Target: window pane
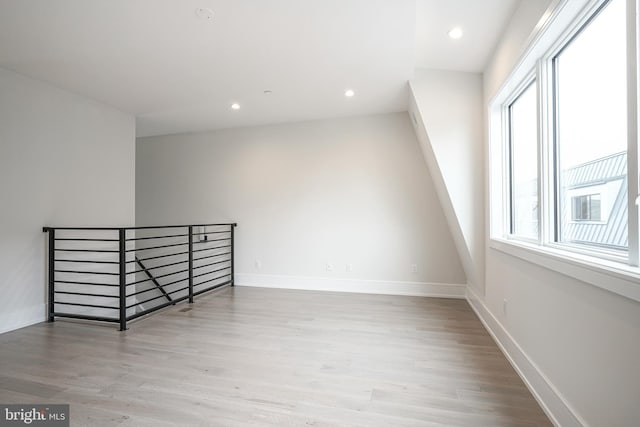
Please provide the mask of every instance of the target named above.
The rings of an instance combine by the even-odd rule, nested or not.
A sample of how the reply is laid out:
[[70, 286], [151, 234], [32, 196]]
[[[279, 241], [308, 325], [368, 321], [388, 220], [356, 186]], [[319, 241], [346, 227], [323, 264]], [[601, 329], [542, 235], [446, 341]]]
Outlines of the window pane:
[[627, 224], [626, 160], [627, 142], [625, 0], [611, 0], [579, 34], [568, 44], [554, 60], [557, 122], [556, 137], [556, 154], [558, 158], [558, 176], [556, 182], [558, 194], [557, 207], [557, 240], [561, 242], [601, 247], [612, 249], [626, 249], [628, 245]]
[[510, 231], [517, 236], [538, 239], [538, 233], [537, 148], [537, 108], [535, 84], [534, 82], [509, 106], [510, 120], [511, 177], [512, 198], [511, 209], [512, 222]]
[[599, 221], [601, 220], [600, 211], [600, 195], [592, 195], [594, 196], [590, 196], [590, 219], [594, 221]]
[[571, 217], [572, 221], [601, 221], [601, 216], [600, 201], [601, 197], [600, 194], [593, 194], [589, 195], [577, 196], [572, 197]]

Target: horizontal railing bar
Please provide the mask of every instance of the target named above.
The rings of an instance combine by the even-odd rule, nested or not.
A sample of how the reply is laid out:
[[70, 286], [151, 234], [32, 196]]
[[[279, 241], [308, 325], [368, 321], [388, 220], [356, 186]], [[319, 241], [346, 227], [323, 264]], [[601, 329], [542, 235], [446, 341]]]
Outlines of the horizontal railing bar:
[[201, 277], [206, 275], [221, 271], [232, 268], [230, 267], [232, 266], [229, 266], [222, 268], [215, 270], [214, 270], [196, 275], [193, 275], [193, 278]]
[[56, 313], [52, 313], [53, 316], [60, 317], [79, 319], [86, 320], [98, 321], [111, 322], [118, 322], [120, 319], [99, 316], [83, 315], [79, 314], [63, 313], [54, 312]]
[[68, 249], [56, 248], [53, 250], [57, 251], [74, 252], [81, 252], [102, 253], [117, 253], [120, 251], [116, 250], [111, 250], [91, 249]]
[[117, 295], [109, 295], [99, 294], [85, 293], [79, 292], [61, 291], [57, 291], [57, 290], [53, 293], [60, 294], [76, 295], [85, 296], [97, 297], [112, 298], [119, 298], [119, 296]]
[[66, 270], [54, 270], [54, 272], [61, 273], [83, 274], [96, 275], [112, 275], [119, 276], [119, 273], [105, 272], [98, 272], [86, 271]]
[[104, 239], [84, 238], [55, 238], [56, 241], [81, 241], [102, 242], [118, 242], [118, 239]]
[[200, 268], [208, 267], [213, 265], [220, 264], [226, 262], [231, 262], [230, 258], [226, 260], [224, 260], [198, 266], [194, 266], [193, 268], [194, 270]]
[[207, 251], [224, 248], [231, 247], [231, 245], [224, 245], [226, 246], [222, 246], [207, 248], [197, 250], [193, 250], [194, 253], [199, 252]]
[[190, 225], [168, 225], [166, 226], [151, 226], [131, 227], [125, 227], [125, 230], [135, 230], [154, 229], [158, 229], [179, 228], [186, 228]]
[[[159, 290], [159, 288], [165, 288], [163, 287], [168, 285], [162, 285], [160, 286], [156, 286], [140, 291], [132, 293], [127, 295], [127, 297], [135, 296], [151, 291], [155, 290]], [[188, 279], [183, 279], [186, 280]], [[179, 282], [174, 282], [177, 283]]]
[[[188, 287], [181, 288], [167, 293], [150, 299], [134, 303], [134, 304], [127, 306], [127, 309], [134, 307], [137, 305], [141, 305], [151, 301], [153, 301], [160, 298], [164, 298], [168, 295], [169, 295], [186, 290], [190, 287], [186, 286]], [[177, 302], [177, 300], [172, 300], [173, 303]]]
[[[167, 286], [175, 284], [183, 281], [188, 280], [188, 278], [184, 278], [182, 279], [175, 280], [173, 281], [150, 289], [152, 289], [163, 288]], [[135, 293], [133, 294], [132, 294], [129, 296], [136, 295], [136, 293]], [[129, 284], [126, 286], [130, 286], [133, 284]]]
[[118, 307], [113, 307], [109, 306], [97, 305], [81, 303], [76, 303], [66, 302], [54, 301], [54, 304], [59, 304], [76, 306], [83, 307], [90, 307], [94, 308], [111, 309], [117, 310], [120, 308]]
[[205, 240], [201, 240], [197, 242], [193, 242], [196, 243], [204, 243], [220, 241], [224, 241], [231, 240], [230, 236], [229, 238], [217, 239]]
[[[167, 267], [181, 264], [188, 263], [188, 260], [184, 260], [186, 261], [182, 261], [161, 265], [162, 266], [148, 267], [146, 268], [147, 272], [149, 270], [164, 268]], [[144, 269], [140, 269], [142, 270], [137, 270], [132, 272], [127, 274], [134, 274], [141, 273], [145, 271]]]
[[[126, 241], [150, 240], [157, 239], [171, 238], [180, 237], [187, 237], [190, 235], [188, 234], [178, 234], [158, 236], [144, 237], [126, 239]], [[196, 232], [192, 234], [195, 236], [202, 235], [217, 234], [230, 233], [230, 229], [225, 231], [219, 231], [200, 233]], [[215, 241], [213, 240], [206, 240], [209, 241]]]
[[161, 298], [166, 298], [166, 297], [163, 293], [162, 295], [151, 298], [143, 301], [137, 302], [126, 307], [128, 309], [135, 307], [139, 305], [145, 304]]
[[133, 241], [144, 240], [159, 239], [177, 237], [188, 237], [189, 233], [185, 234], [181, 234], [167, 235], [161, 236], [143, 237], [126, 239], [126, 241]]
[[126, 284], [129, 285], [133, 285], [142, 283], [153, 280], [154, 279], [158, 279], [162, 278], [181, 273], [184, 273], [189, 271], [189, 269], [184, 269], [186, 270], [181, 270], [174, 272], [156, 276], [155, 277], [146, 279]]
[[[140, 261], [146, 261], [156, 259], [173, 256], [189, 254], [188, 250], [187, 252], [181, 252], [170, 254], [157, 256], [144, 258], [139, 258]], [[137, 261], [133, 260], [131, 261], [127, 261], [127, 263], [133, 263]]]
[[[224, 253], [218, 254], [206, 256], [198, 258], [194, 258], [193, 261], [203, 260], [206, 259], [220, 256], [229, 255], [232, 253], [230, 252], [226, 252]], [[230, 260], [229, 258], [228, 262]]]
[[126, 230], [154, 229], [177, 228], [186, 228], [190, 226], [195, 227], [219, 226], [237, 226], [237, 223], [219, 223], [215, 224], [189, 224], [179, 225], [157, 226], [153, 226], [131, 227], [125, 227]]
[[61, 262], [80, 263], [84, 263], [105, 264], [119, 264], [119, 262], [117, 261], [108, 261], [88, 260], [78, 260], [58, 259], [53, 260], [56, 262]]
[[[194, 292], [194, 294], [192, 295], [196, 296], [201, 294], [212, 290], [218, 288], [231, 284], [232, 282], [230, 279], [229, 281], [219, 284], [213, 286], [206, 289], [198, 290], [200, 291]], [[207, 282], [202, 282], [205, 283]]]
[[192, 224], [178, 225], [156, 226], [124, 227], [43, 227], [43, 232], [47, 232], [50, 230], [92, 230], [105, 231], [110, 230], [114, 231], [123, 230], [131, 230], [154, 229], [179, 228], [186, 228], [190, 226], [196, 227], [217, 226], [237, 226], [237, 223], [216, 223], [214, 224]]
[[188, 294], [184, 296], [173, 300], [174, 301], [164, 303], [146, 310], [136, 313], [128, 317], [127, 316], [127, 321], [133, 320], [161, 309], [169, 306], [170, 305], [174, 305], [179, 302], [186, 300], [188, 298]]
[[213, 281], [223, 278], [227, 276], [231, 276], [231, 274], [229, 273], [227, 274], [226, 274], [219, 276], [218, 277], [209, 279], [193, 285], [195, 286], [193, 287], [198, 286]]
[[125, 251], [126, 252], [131, 252], [142, 251], [146, 250], [159, 249], [171, 247], [188, 245], [188, 241], [184, 243], [172, 244], [167, 245], [163, 245], [151, 247], [141, 248], [130, 249]]
[[50, 230], [68, 230], [89, 231], [93, 230], [98, 231], [117, 231], [121, 229], [117, 227], [43, 227], [43, 232], [47, 232]]
[[[174, 290], [170, 292], [167, 292], [167, 295], [171, 295], [175, 293], [180, 292], [184, 290], [187, 290], [188, 288], [188, 286], [186, 287]], [[175, 300], [174, 301], [175, 303]]]
[[53, 282], [55, 283], [74, 284], [85, 285], [100, 286], [115, 287], [119, 287], [119, 285], [117, 284], [113, 284], [97, 283], [91, 282], [73, 281], [57, 280]]
[[232, 231], [228, 230], [224, 230], [226, 231], [220, 231], [202, 232], [203, 233], [198, 232], [194, 232], [194, 235], [201, 235], [216, 234], [229, 233]]

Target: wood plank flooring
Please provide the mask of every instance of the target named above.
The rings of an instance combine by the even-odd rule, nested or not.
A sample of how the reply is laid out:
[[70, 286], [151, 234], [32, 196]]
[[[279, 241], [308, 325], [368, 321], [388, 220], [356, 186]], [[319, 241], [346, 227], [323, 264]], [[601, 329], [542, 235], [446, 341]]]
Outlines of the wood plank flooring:
[[70, 403], [72, 426], [187, 426], [491, 426], [550, 426], [550, 422], [464, 300], [301, 291], [235, 287], [200, 297], [191, 307], [185, 303], [134, 323], [123, 333], [110, 326], [59, 320], [52, 324], [44, 323], [0, 335], [0, 403]]

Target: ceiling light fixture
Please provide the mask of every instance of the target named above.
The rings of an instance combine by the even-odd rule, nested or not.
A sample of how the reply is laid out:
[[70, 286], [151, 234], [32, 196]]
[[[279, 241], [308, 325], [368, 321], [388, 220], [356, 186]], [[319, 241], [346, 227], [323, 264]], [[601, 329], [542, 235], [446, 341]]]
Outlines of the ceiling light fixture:
[[272, 94], [272, 91], [271, 90], [265, 90], [262, 92], [266, 95], [268, 95]]
[[356, 94], [355, 93], [353, 90], [349, 89], [345, 91], [345, 97], [352, 97]]
[[211, 21], [213, 18], [214, 13], [211, 9], [207, 8], [196, 8], [195, 12], [197, 17], [203, 20], [207, 21]]
[[453, 39], [459, 39], [463, 36], [463, 32], [461, 28], [457, 27], [453, 27], [448, 33], [449, 37]]
[[240, 105], [238, 103], [234, 103], [231, 105], [231, 109], [235, 110], [239, 110], [240, 109]]

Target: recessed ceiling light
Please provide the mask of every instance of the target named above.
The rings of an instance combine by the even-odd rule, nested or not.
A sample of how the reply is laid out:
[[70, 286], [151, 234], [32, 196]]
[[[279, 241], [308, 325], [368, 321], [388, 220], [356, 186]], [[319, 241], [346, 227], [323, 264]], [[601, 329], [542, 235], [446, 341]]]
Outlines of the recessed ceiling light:
[[237, 103], [233, 103], [231, 106], [232, 109], [234, 110], [238, 110], [240, 109], [240, 105]]
[[348, 97], [352, 97], [356, 94], [355, 93], [353, 90], [349, 89], [345, 91], [345, 96]]
[[453, 39], [459, 39], [463, 36], [463, 32], [461, 28], [457, 27], [453, 28], [448, 32], [449, 37]]
[[208, 8], [196, 8], [195, 12], [197, 17], [203, 20], [208, 21], [212, 20], [214, 14], [212, 10]]
[[265, 90], [262, 92], [266, 95], [268, 95], [272, 94], [272, 91], [271, 90]]

